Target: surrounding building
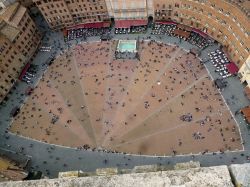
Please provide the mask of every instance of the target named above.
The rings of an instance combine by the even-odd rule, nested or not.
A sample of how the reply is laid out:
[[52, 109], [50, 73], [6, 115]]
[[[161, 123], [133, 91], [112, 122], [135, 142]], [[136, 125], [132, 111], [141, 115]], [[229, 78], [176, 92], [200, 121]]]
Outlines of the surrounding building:
[[166, 1], [162, 0], [154, 0], [154, 21], [174, 21], [182, 24], [187, 26], [191, 29], [198, 29], [206, 34], [210, 36], [220, 43], [228, 54], [232, 61], [233, 61], [237, 64], [239, 68], [245, 63], [246, 63], [250, 53], [250, 8], [250, 2], [245, 0], [239, 1], [229, 1], [205, 0], [207, 1], [195, 0], [191, 1], [183, 0]]
[[153, 6], [154, 8], [154, 20], [159, 21], [165, 21], [177, 19], [175, 18], [178, 17], [177, 8], [179, 8], [180, 4], [175, 1], [168, 1], [160, 0], [158, 1], [154, 0]]
[[106, 0], [107, 5], [110, 17], [114, 17], [113, 18], [118, 20], [127, 19], [147, 19], [149, 16], [153, 16], [152, 4], [152, 0]]
[[33, 1], [39, 9], [48, 23], [51, 28], [56, 30], [61, 29], [68, 27], [73, 26], [77, 24], [90, 23], [97, 22], [101, 22], [109, 20], [109, 17], [106, 5], [105, 0], [76, 0], [55, 0], [45, 1], [37, 0], [33, 0]]
[[16, 2], [20, 2], [19, 3], [27, 8], [28, 8], [33, 6], [33, 1], [31, 0], [0, 0], [0, 9], [6, 8], [8, 6]]
[[17, 0], [19, 3], [29, 9], [30, 8], [34, 6], [34, 4], [32, 0]]
[[17, 0], [0, 0], [0, 9], [6, 8], [7, 6], [15, 2]]
[[244, 63], [241, 67], [239, 71], [239, 75], [241, 79], [241, 82], [244, 84], [248, 85], [249, 90], [250, 88], [250, 55], [246, 61], [246, 63]]
[[177, 0], [167, 4], [162, 1], [155, 1], [154, 5], [155, 11], [155, 20], [172, 20], [181, 23], [190, 27], [198, 29], [204, 32], [216, 40], [223, 45], [233, 61], [235, 61], [238, 66], [241, 67], [248, 57], [250, 50], [250, 42], [249, 38], [250, 34], [250, 26], [249, 17], [240, 7], [235, 5], [228, 2], [211, 0], [205, 1], [195, 1]]
[[0, 79], [0, 103], [2, 101], [13, 85], [18, 78], [23, 69], [27, 62], [31, 59], [35, 52], [38, 46], [41, 39], [41, 35], [38, 30], [34, 22], [29, 15], [27, 9], [21, 5], [17, 2], [3, 9], [0, 13], [0, 49], [1, 53], [0, 60], [0, 72], [1, 70]]

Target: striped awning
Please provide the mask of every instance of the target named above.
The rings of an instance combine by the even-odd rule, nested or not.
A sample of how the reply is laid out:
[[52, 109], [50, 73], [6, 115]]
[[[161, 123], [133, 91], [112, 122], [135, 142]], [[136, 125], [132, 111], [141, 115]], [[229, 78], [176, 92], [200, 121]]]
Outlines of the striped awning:
[[22, 70], [21, 74], [19, 76], [19, 80], [23, 80], [22, 79], [26, 73], [30, 66], [30, 62], [29, 64], [28, 62]]
[[203, 37], [205, 38], [209, 36], [208, 35], [200, 30], [198, 29], [192, 28], [192, 31], [199, 34]]
[[236, 64], [232, 62], [226, 65], [228, 70], [231, 74], [237, 74], [239, 70], [239, 69], [236, 65]]

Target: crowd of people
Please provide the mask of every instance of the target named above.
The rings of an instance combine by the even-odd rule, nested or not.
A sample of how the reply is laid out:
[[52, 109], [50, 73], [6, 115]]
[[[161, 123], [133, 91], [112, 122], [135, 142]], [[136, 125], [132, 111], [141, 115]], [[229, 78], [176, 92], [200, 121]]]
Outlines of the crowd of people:
[[[205, 37], [195, 32], [191, 31], [186, 31], [191, 34], [187, 38], [180, 36], [173, 32], [178, 28], [176, 24], [175, 24], [154, 23], [153, 25], [151, 34], [154, 35], [166, 35], [184, 39], [185, 40], [194, 45], [195, 45], [201, 49], [205, 48], [212, 44], [214, 41], [208, 37]], [[81, 39], [85, 41], [88, 38], [86, 37], [99, 36], [105, 40], [109, 40], [113, 37], [111, 37], [112, 33], [111, 34], [112, 27], [107, 27], [109, 28], [84, 28], [72, 29], [67, 31], [67, 35], [65, 38], [66, 41], [69, 41], [77, 39]], [[129, 28], [115, 28], [114, 33], [115, 34], [137, 34], [141, 33], [142, 34], [146, 32], [148, 27], [146, 25], [144, 26], [132, 26]]]
[[[105, 36], [110, 36], [112, 28], [110, 27], [105, 27], [101, 28], [83, 28], [71, 29], [67, 30], [67, 34], [65, 37], [65, 41], [69, 41], [77, 39], [80, 39], [85, 41], [88, 37], [98, 36], [102, 37]], [[115, 28], [114, 34], [142, 34], [146, 32], [147, 30], [147, 26], [132, 26], [129, 28]], [[104, 37], [106, 38], [108, 37]]]
[[201, 49], [205, 48], [212, 44], [213, 44], [213, 40], [209, 38], [206, 37], [206, 38], [195, 32], [191, 32], [189, 38], [188, 37], [188, 42], [194, 45], [195, 45]]
[[129, 28], [115, 28], [115, 34], [142, 34], [146, 32], [147, 30], [147, 26], [132, 26]]
[[187, 41], [193, 45], [195, 45], [201, 49], [205, 48], [212, 44], [214, 41], [208, 37], [205, 37], [193, 31], [185, 31], [185, 29], [180, 29], [181, 30], [185, 32], [189, 33], [189, 36], [186, 38], [175, 33], [174, 31], [179, 29], [178, 27], [176, 24], [171, 24], [155, 23], [153, 27], [152, 32], [151, 34], [156, 35], [165, 35], [172, 36], [183, 39]]
[[68, 41], [74, 40], [76, 39], [80, 39], [85, 40], [88, 38], [86, 37], [101, 36], [106, 35], [110, 33], [111, 29], [112, 28], [81, 28], [77, 29], [72, 29], [67, 31], [67, 37], [65, 38], [67, 42]]
[[164, 35], [173, 36], [173, 34], [174, 30], [178, 27], [174, 24], [167, 24], [155, 23], [152, 29], [152, 30], [151, 34], [156, 35]]

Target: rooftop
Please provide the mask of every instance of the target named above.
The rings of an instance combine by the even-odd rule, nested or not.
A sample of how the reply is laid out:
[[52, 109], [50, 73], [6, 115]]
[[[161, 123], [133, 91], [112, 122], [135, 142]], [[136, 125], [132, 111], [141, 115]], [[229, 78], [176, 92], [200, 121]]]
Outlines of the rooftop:
[[13, 26], [17, 27], [22, 18], [26, 11], [26, 8], [22, 6], [17, 2], [13, 4], [4, 9], [0, 12], [0, 19], [1, 19]]
[[0, 33], [2, 34], [11, 41], [13, 41], [16, 37], [20, 31], [16, 28], [10, 25], [6, 24], [4, 26], [0, 28]]
[[1, 182], [12, 180], [13, 181], [17, 180], [21, 180], [26, 177], [27, 174], [24, 171], [17, 163], [5, 157], [0, 156], [0, 182]]
[[17, 2], [0, 11], [0, 24], [1, 22], [0, 32], [4, 35], [11, 41], [13, 41], [16, 37], [20, 31], [19, 32], [18, 26], [26, 11], [26, 8], [22, 6]]

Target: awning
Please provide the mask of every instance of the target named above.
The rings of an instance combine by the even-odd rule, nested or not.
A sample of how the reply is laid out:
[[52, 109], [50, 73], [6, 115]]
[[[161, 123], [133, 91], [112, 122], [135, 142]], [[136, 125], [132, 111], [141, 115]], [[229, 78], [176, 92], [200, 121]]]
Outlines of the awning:
[[192, 31], [192, 28], [188, 26], [180, 24], [179, 24], [176, 26], [180, 29], [187, 31]]
[[208, 36], [208, 35], [198, 29], [192, 28], [192, 31], [201, 35], [202, 37], [207, 38]]
[[30, 67], [30, 63], [27, 63], [23, 69], [20, 75], [19, 76], [19, 80], [23, 80], [22, 79], [29, 68]]
[[239, 70], [239, 69], [236, 65], [236, 64], [232, 62], [228, 64], [227, 63], [227, 68], [230, 73], [233, 74], [237, 74]]
[[131, 26], [145, 26], [149, 23], [148, 22], [147, 20], [133, 20]]
[[172, 21], [156, 21], [155, 23], [163, 24], [176, 25], [177, 25], [177, 23]]
[[115, 21], [115, 28], [130, 28], [131, 26], [131, 22], [128, 20], [117, 20], [119, 21]]
[[64, 29], [63, 32], [64, 37], [66, 37], [68, 33], [67, 29]]
[[176, 35], [183, 36], [181, 37], [188, 38], [190, 36], [190, 32], [182, 31], [184, 30], [175, 29], [173, 33]]
[[111, 26], [111, 22], [103, 22], [103, 26], [104, 28], [109, 27]]
[[101, 28], [110, 27], [111, 23], [109, 22], [97, 22], [93, 23], [88, 23], [76, 25], [77, 26], [67, 28], [67, 30], [75, 29], [86, 28]]
[[148, 21], [146, 20], [116, 20], [115, 23], [115, 28], [130, 28], [132, 26], [143, 26], [147, 25]]

